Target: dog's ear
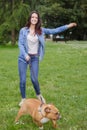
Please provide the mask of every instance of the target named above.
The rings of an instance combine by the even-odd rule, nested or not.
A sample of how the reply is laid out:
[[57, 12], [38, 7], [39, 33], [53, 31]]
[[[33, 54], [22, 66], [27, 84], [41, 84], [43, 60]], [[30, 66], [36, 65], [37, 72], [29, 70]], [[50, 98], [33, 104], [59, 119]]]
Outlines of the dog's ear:
[[43, 116], [46, 116], [47, 113], [50, 113], [51, 109], [49, 105], [46, 105], [41, 111]]
[[50, 113], [51, 109], [47, 106], [44, 111], [47, 113]]

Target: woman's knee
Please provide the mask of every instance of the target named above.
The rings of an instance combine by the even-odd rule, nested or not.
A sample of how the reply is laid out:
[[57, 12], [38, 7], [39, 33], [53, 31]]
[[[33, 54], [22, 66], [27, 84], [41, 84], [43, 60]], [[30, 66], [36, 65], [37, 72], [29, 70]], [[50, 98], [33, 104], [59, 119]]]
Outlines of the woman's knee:
[[37, 84], [38, 83], [38, 79], [33, 77], [31, 77], [31, 80], [33, 84]]

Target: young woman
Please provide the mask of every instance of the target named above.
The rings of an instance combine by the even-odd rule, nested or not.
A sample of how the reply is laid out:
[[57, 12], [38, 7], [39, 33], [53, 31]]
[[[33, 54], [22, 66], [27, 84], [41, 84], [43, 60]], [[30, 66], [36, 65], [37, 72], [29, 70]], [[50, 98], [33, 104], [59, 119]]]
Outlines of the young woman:
[[20, 101], [19, 106], [21, 106], [26, 97], [26, 74], [28, 64], [30, 67], [30, 76], [34, 89], [36, 93], [37, 98], [42, 102], [45, 103], [45, 100], [41, 94], [40, 89], [39, 83], [38, 80], [39, 62], [39, 60], [42, 60], [44, 55], [45, 43], [44, 34], [54, 34], [62, 32], [66, 30], [75, 26], [76, 26], [76, 23], [70, 23], [70, 24], [55, 28], [54, 29], [44, 28], [41, 27], [41, 20], [39, 15], [38, 12], [34, 11], [29, 15], [28, 21], [26, 25], [26, 26], [21, 29], [19, 35], [19, 39], [18, 43], [20, 52], [18, 60], [18, 65], [20, 81], [20, 90], [22, 98], [21, 103]]

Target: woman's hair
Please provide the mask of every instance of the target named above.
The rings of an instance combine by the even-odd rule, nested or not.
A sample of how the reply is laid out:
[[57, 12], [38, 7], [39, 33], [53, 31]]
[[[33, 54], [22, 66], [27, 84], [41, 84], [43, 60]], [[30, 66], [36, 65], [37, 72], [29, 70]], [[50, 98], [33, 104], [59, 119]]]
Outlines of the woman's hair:
[[42, 32], [41, 27], [41, 21], [39, 13], [37, 11], [33, 11], [30, 13], [30, 17], [29, 15], [28, 20], [25, 26], [29, 28], [31, 24], [31, 18], [33, 13], [37, 14], [38, 18], [38, 21], [35, 27], [35, 33], [38, 33], [40, 36]]

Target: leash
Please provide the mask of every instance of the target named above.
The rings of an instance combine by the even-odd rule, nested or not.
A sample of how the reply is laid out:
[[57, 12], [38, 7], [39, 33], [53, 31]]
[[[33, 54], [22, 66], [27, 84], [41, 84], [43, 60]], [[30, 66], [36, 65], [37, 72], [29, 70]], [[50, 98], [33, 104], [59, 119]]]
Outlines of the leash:
[[45, 103], [41, 103], [38, 109], [38, 112], [40, 112], [42, 116], [43, 118], [44, 116], [42, 113], [42, 107], [44, 104]]

